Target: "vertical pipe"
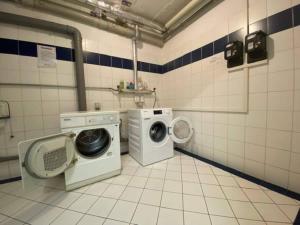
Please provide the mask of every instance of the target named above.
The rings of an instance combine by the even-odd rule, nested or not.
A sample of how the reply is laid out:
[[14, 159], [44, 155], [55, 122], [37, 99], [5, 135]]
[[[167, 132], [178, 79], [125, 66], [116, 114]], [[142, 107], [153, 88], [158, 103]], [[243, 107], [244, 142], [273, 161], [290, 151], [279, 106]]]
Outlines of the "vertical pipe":
[[135, 25], [135, 34], [133, 38], [132, 39], [132, 44], [133, 60], [133, 70], [134, 80], [133, 78], [134, 82], [134, 88], [137, 89], [138, 77], [137, 59], [137, 47], [138, 31], [138, 25]]

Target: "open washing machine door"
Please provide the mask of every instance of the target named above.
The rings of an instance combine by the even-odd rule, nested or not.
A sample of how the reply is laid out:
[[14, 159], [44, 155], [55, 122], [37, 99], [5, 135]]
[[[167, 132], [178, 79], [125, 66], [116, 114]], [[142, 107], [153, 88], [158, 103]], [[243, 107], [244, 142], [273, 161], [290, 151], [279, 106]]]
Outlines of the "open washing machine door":
[[180, 116], [171, 121], [168, 131], [169, 135], [174, 142], [180, 144], [181, 144], [185, 143], [190, 140], [194, 132], [191, 121], [188, 118]]
[[73, 139], [74, 134], [70, 132], [66, 133], [62, 133], [54, 135], [24, 141], [19, 143], [18, 147], [19, 151], [20, 166], [23, 185], [24, 189], [31, 190], [37, 186], [44, 186], [47, 179], [55, 177], [65, 172], [66, 169], [69, 168], [74, 161], [75, 157], [75, 147]]

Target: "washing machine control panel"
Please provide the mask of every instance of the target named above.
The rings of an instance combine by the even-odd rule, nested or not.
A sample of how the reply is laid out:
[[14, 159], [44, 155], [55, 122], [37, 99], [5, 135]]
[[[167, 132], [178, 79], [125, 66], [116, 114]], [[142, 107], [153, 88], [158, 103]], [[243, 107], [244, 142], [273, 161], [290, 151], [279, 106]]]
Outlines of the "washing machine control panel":
[[169, 108], [160, 108], [158, 109], [146, 109], [142, 110], [142, 113], [143, 117], [148, 117], [159, 116], [163, 116], [168, 115], [168, 116], [172, 114], [172, 110]]
[[86, 125], [97, 125], [106, 124], [119, 123], [119, 119], [117, 115], [112, 115], [106, 114], [108, 115], [94, 116], [90, 116], [86, 117]]

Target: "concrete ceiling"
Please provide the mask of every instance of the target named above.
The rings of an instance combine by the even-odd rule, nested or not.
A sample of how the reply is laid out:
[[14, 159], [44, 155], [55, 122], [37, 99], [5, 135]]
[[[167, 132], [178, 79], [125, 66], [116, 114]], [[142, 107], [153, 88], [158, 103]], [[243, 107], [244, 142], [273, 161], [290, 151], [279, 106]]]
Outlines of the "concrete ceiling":
[[188, 4], [191, 0], [127, 0], [132, 3], [130, 7], [124, 7], [125, 10], [153, 21], [158, 23], [162, 25], [164, 25], [181, 10], [184, 6]]

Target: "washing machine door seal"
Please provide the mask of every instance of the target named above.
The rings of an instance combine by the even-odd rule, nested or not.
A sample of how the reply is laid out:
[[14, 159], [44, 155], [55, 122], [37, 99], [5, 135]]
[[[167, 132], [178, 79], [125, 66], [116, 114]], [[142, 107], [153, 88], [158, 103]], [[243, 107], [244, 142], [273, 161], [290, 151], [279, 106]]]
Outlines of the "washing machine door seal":
[[77, 136], [75, 141], [77, 150], [82, 156], [90, 158], [97, 157], [101, 156], [102, 155], [107, 152], [111, 144], [112, 137], [111, 136], [109, 132], [109, 131], [104, 128], [98, 128], [94, 129], [90, 129], [81, 131]]
[[163, 121], [156, 121], [152, 124], [151, 125], [149, 130], [149, 134], [150, 138], [153, 142], [158, 143], [162, 142], [168, 134], [167, 127]]
[[188, 118], [180, 116], [172, 120], [169, 127], [168, 126], [168, 131], [169, 135], [173, 141], [179, 144], [181, 144], [185, 143], [190, 140], [194, 132], [193, 127], [191, 122]]

